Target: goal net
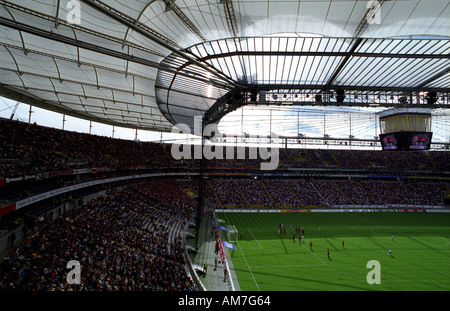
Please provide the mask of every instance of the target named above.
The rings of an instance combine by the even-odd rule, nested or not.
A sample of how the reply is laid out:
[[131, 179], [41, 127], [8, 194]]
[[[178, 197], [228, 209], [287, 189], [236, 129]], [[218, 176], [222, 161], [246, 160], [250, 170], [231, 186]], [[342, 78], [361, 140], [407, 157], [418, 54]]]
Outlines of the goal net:
[[228, 231], [227, 233], [228, 241], [231, 242], [237, 242], [238, 240], [238, 232], [235, 226], [233, 225], [228, 225], [227, 227]]

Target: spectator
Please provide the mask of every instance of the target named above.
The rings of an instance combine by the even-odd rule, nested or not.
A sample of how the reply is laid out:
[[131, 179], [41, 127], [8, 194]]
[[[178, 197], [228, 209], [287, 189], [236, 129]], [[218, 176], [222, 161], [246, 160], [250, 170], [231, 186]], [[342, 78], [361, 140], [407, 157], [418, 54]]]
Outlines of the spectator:
[[[184, 259], [180, 235], [169, 240], [170, 225], [174, 224], [175, 216], [165, 214], [171, 208], [160, 204], [156, 206], [141, 201], [139, 188], [130, 188], [95, 199], [66, 212], [53, 223], [43, 226], [41, 221], [34, 229], [32, 236], [16, 249], [8, 254], [0, 267], [0, 289], [46, 290], [195, 290], [192, 280], [188, 277], [184, 268]], [[70, 260], [79, 260], [82, 266], [81, 285], [67, 284], [65, 264]], [[136, 210], [152, 216], [150, 225], [143, 226], [144, 216], [132, 212]], [[176, 221], [184, 221], [184, 218]]]

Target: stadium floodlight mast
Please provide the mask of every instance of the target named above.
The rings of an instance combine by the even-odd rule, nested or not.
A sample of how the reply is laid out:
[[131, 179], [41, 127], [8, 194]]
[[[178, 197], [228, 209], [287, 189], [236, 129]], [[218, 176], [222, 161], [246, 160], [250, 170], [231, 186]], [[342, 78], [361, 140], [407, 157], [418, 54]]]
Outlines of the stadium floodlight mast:
[[[218, 125], [214, 123], [207, 124], [203, 129], [202, 124], [202, 116], [194, 116], [194, 129], [193, 134], [203, 138], [210, 137], [210, 139], [205, 139], [211, 143], [207, 144], [194, 145], [194, 159], [201, 160], [203, 157], [208, 160], [216, 159], [221, 160], [223, 159], [223, 146], [215, 144], [210, 141], [213, 139], [222, 139], [227, 136], [218, 131]], [[259, 151], [259, 155], [262, 160], [260, 166], [260, 170], [273, 170], [277, 169], [279, 162], [279, 149], [275, 147], [260, 147], [256, 148], [249, 148], [249, 159], [258, 159], [257, 154]], [[192, 144], [178, 144], [174, 143], [171, 147], [171, 155], [175, 160], [188, 159], [192, 159], [191, 148]], [[246, 147], [234, 146], [227, 145], [225, 148], [225, 159], [231, 160], [235, 159], [244, 160], [246, 157]], [[192, 132], [190, 127], [187, 124], [179, 123], [173, 126], [171, 132], [179, 134], [191, 134]], [[272, 133], [269, 138], [274, 139], [278, 139], [278, 136]], [[255, 135], [249, 137], [256, 138], [266, 137], [268, 136]]]

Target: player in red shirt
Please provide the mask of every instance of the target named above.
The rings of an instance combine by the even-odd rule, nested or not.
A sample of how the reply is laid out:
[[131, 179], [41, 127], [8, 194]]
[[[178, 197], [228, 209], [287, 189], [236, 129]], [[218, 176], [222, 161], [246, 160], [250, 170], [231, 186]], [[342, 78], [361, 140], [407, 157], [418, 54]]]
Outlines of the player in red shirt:
[[312, 246], [313, 244], [311, 240], [310, 245], [310, 249], [312, 252]]

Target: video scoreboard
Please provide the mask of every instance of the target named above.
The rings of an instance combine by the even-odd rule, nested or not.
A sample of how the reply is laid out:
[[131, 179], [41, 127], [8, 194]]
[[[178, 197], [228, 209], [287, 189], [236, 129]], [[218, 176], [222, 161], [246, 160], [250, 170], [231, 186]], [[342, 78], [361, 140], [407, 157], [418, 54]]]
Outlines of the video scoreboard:
[[429, 150], [431, 144], [432, 132], [395, 132], [393, 133], [387, 133], [379, 135], [383, 151], [384, 150], [398, 150], [402, 151], [409, 150]]

